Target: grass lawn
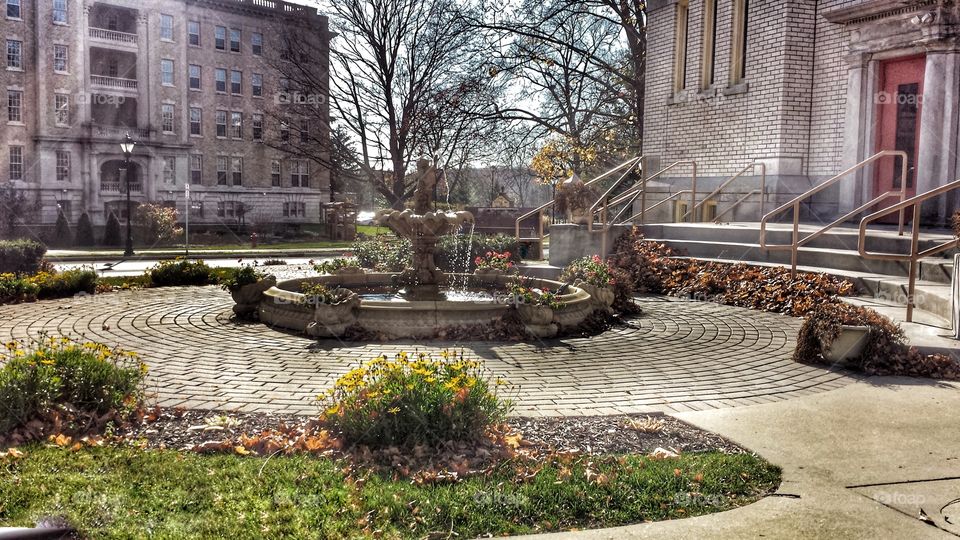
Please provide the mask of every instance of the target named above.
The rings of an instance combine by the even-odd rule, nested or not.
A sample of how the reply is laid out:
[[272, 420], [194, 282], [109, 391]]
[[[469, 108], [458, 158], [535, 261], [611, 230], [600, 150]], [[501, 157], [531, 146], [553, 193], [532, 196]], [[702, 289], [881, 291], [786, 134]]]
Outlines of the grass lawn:
[[[354, 538], [358, 537], [413, 538], [453, 531], [463, 539], [487, 533], [494, 535], [615, 525], [684, 517], [724, 510], [752, 502], [779, 484], [779, 469], [754, 456], [714, 453], [688, 454], [676, 459], [657, 460], [644, 457], [577, 458], [563, 462], [552, 460], [539, 468], [521, 467], [519, 475], [513, 462], [505, 463], [488, 476], [471, 478], [455, 484], [416, 485], [407, 480], [392, 480], [369, 472], [365, 478], [345, 477], [345, 463], [305, 455], [273, 458], [227, 455], [204, 456], [188, 453], [113, 447], [89, 448], [77, 451], [35, 445], [22, 448], [25, 457], [0, 459], [0, 526], [29, 526], [44, 516], [64, 516], [86, 536], [101, 538], [155, 537], [160, 538]], [[534, 475], [518, 481], [521, 473]]]
[[371, 236], [375, 236], [385, 234], [393, 234], [391, 230], [387, 227], [378, 226], [372, 225], [357, 225], [357, 232], [358, 234], [362, 233]]

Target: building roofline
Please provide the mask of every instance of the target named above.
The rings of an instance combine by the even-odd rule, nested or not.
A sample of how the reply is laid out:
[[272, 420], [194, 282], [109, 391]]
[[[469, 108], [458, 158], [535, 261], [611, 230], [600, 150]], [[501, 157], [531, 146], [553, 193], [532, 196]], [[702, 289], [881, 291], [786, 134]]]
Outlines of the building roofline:
[[936, 0], [900, 0], [893, 2], [889, 0], [873, 0], [850, 7], [835, 8], [826, 11], [822, 14], [828, 22], [847, 25], [913, 12], [936, 3]]
[[322, 14], [317, 8], [288, 2], [281, 0], [182, 0], [186, 3], [206, 8], [262, 16], [284, 17], [299, 20], [305, 17], [327, 20], [326, 15]]

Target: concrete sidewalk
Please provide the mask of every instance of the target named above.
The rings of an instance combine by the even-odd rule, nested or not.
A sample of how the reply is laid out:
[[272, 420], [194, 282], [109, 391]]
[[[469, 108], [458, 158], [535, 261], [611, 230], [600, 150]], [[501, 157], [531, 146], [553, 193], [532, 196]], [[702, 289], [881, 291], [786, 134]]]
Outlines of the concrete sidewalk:
[[[680, 419], [729, 438], [753, 450], [783, 468], [783, 482], [777, 494], [740, 509], [707, 516], [610, 529], [548, 535], [536, 538], [581, 539], [665, 538], [864, 538], [954, 538], [960, 534], [960, 503], [950, 503], [960, 497], [960, 431], [957, 427], [957, 413], [960, 409], [960, 384], [917, 379], [871, 378], [828, 392], [776, 403], [676, 414]], [[930, 523], [918, 519], [922, 509]]]

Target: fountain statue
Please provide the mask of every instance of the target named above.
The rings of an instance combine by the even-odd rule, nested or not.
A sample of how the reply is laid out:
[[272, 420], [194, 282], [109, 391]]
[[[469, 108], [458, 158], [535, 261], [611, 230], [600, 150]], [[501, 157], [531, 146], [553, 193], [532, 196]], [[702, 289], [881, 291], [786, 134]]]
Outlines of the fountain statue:
[[430, 211], [431, 200], [437, 181], [436, 169], [427, 159], [420, 159], [417, 163], [416, 186], [414, 194], [414, 208], [401, 211], [393, 210], [380, 210], [375, 216], [375, 222], [389, 228], [399, 236], [410, 240], [412, 244], [412, 265], [396, 277], [395, 282], [402, 287], [401, 295], [408, 300], [438, 301], [444, 298], [440, 288], [444, 276], [435, 263], [436, 244], [439, 238], [456, 230], [463, 224], [473, 222], [474, 217], [469, 211], [453, 212]]

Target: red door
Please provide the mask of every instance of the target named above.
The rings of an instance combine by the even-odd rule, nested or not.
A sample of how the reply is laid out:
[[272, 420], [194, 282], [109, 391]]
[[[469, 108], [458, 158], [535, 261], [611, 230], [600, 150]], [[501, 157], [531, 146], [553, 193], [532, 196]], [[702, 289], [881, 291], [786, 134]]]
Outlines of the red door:
[[[925, 63], [925, 56], [886, 61], [881, 64], [879, 87], [880, 91], [877, 95], [878, 141], [877, 151], [884, 150], [901, 150], [907, 153], [907, 173], [906, 178], [907, 198], [916, 194], [916, 164], [920, 135], [920, 124]], [[880, 159], [874, 183], [874, 197], [886, 191], [900, 191], [901, 157]], [[896, 203], [898, 199], [892, 198], [880, 204], [880, 208]], [[895, 213], [891, 218], [896, 219]]]

